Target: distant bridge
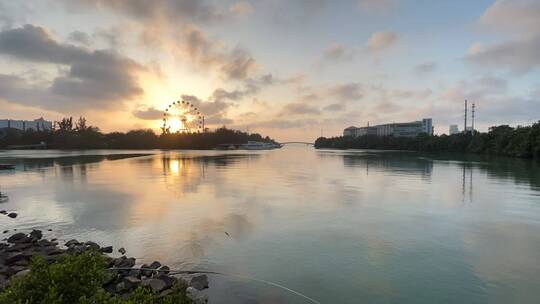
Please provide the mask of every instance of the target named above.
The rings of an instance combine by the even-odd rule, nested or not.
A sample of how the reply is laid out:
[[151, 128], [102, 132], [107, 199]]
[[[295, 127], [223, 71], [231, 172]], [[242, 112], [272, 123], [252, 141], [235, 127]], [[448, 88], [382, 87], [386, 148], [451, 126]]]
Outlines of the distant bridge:
[[301, 144], [314, 146], [314, 143], [308, 142], [293, 141], [291, 142], [283, 142], [279, 143], [280, 145], [297, 144]]

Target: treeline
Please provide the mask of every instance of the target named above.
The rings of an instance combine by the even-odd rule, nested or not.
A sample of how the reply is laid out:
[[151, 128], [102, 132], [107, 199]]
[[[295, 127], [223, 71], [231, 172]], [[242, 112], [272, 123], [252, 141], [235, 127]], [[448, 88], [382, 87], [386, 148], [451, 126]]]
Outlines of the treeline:
[[530, 126], [513, 128], [507, 125], [491, 127], [487, 133], [476, 132], [473, 134], [469, 133], [465, 134], [463, 133], [452, 135], [429, 136], [426, 134], [422, 134], [415, 138], [394, 137], [390, 136], [385, 137], [371, 136], [349, 137], [318, 138], [315, 143], [315, 148], [348, 149], [376, 149], [399, 150], [408, 150], [432, 152], [451, 152], [472, 153], [507, 156], [527, 158], [540, 158], [540, 121]]
[[125, 133], [119, 132], [103, 133], [97, 127], [88, 125], [85, 118], [81, 117], [75, 123], [72, 118], [65, 118], [56, 124], [54, 130], [29, 130], [23, 131], [15, 129], [4, 129], [5, 136], [0, 137], [0, 148], [5, 148], [16, 145], [34, 145], [42, 142], [46, 143], [47, 148], [56, 149], [212, 149], [222, 143], [241, 144], [249, 141], [274, 142], [271, 138], [262, 136], [256, 133], [252, 134], [222, 127], [215, 130], [199, 133], [181, 133], [157, 134], [151, 129], [132, 130]]

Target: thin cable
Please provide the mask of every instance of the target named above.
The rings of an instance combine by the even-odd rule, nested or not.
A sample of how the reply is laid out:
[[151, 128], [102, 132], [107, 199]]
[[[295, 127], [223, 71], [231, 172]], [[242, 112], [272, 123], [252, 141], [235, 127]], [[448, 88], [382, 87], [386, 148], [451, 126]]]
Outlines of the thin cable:
[[[190, 270], [192, 271], [184, 270], [169, 270], [169, 274], [173, 275], [178, 274], [208, 274], [221, 275], [231, 277], [235, 277], [254, 281], [273, 286], [278, 288], [289, 292], [308, 300], [309, 301], [316, 304], [320, 304], [322, 303], [301, 293], [280, 284], [265, 280], [236, 274], [229, 274], [212, 271], [196, 271]], [[146, 271], [146, 270], [154, 272], [161, 272], [165, 273], [166, 271], [161, 270], [157, 269], [147, 268], [132, 268], [114, 267], [107, 270], [141, 270]]]

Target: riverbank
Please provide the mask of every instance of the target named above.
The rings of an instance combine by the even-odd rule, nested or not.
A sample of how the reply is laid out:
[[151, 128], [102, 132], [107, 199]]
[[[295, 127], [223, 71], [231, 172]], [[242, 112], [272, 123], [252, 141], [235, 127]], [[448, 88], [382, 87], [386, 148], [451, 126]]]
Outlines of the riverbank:
[[[113, 257], [113, 246], [103, 246], [91, 241], [82, 242], [74, 239], [67, 241], [61, 247], [58, 240], [44, 238], [42, 230], [33, 230], [29, 233], [17, 232], [10, 235], [0, 243], [0, 304], [11, 303], [16, 300], [22, 303], [38, 303], [60, 301], [59, 303], [208, 303], [208, 298], [204, 291], [209, 285], [206, 274], [191, 272], [175, 272], [156, 260], [150, 264], [137, 264], [135, 257], [127, 257], [125, 249], [121, 248], [117, 250], [119, 257]], [[3, 231], [4, 235], [8, 235], [9, 231]]]
[[54, 130], [42, 130], [38, 131], [31, 129], [23, 131], [11, 128], [6, 130], [4, 136], [0, 136], [0, 149], [16, 148], [41, 149], [158, 149], [181, 149], [208, 150], [216, 148], [223, 144], [234, 145], [246, 144], [250, 141], [271, 144], [278, 144], [274, 140], [256, 133], [249, 133], [222, 127], [215, 130], [208, 130], [198, 133], [164, 133], [159, 135], [150, 129], [133, 130], [126, 132], [115, 132], [105, 133], [100, 131], [98, 127], [88, 126], [69, 126]]
[[320, 149], [368, 149], [391, 150], [403, 150], [423, 152], [448, 152], [469, 153], [504, 156], [524, 158], [533, 158], [540, 159], [540, 122], [530, 126], [513, 128], [507, 125], [498, 126], [489, 128], [489, 132], [485, 133], [478, 132], [465, 134], [463, 133], [451, 135], [430, 136], [424, 134], [414, 138], [385, 136], [387, 137], [369, 135], [356, 137], [346, 136], [327, 138], [321, 137], [316, 140], [315, 144], [315, 148]]

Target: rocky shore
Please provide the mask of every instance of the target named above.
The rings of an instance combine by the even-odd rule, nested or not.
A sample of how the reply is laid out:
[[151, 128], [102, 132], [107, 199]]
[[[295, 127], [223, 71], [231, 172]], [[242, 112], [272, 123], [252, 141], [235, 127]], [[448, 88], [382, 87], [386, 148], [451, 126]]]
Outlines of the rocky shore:
[[126, 257], [126, 251], [123, 247], [118, 250], [120, 257], [111, 257], [113, 250], [112, 246], [103, 247], [92, 241], [81, 242], [74, 239], [66, 242], [62, 247], [56, 239], [44, 239], [41, 230], [33, 230], [28, 234], [20, 232], [10, 235], [5, 241], [0, 243], [0, 292], [9, 287], [11, 278], [27, 275], [30, 271], [31, 259], [36, 256], [40, 256], [49, 263], [61, 262], [66, 256], [77, 255], [90, 251], [101, 253], [108, 262], [107, 270], [111, 273], [110, 278], [102, 287], [110, 293], [126, 297], [137, 288], [141, 286], [152, 290], [161, 296], [165, 296], [172, 292], [172, 287], [180, 283], [187, 285], [186, 294], [194, 303], [208, 303], [208, 297], [201, 291], [208, 288], [208, 279], [206, 274], [189, 272], [184, 273], [172, 272], [169, 267], [157, 261], [147, 264], [137, 264], [135, 257]]

